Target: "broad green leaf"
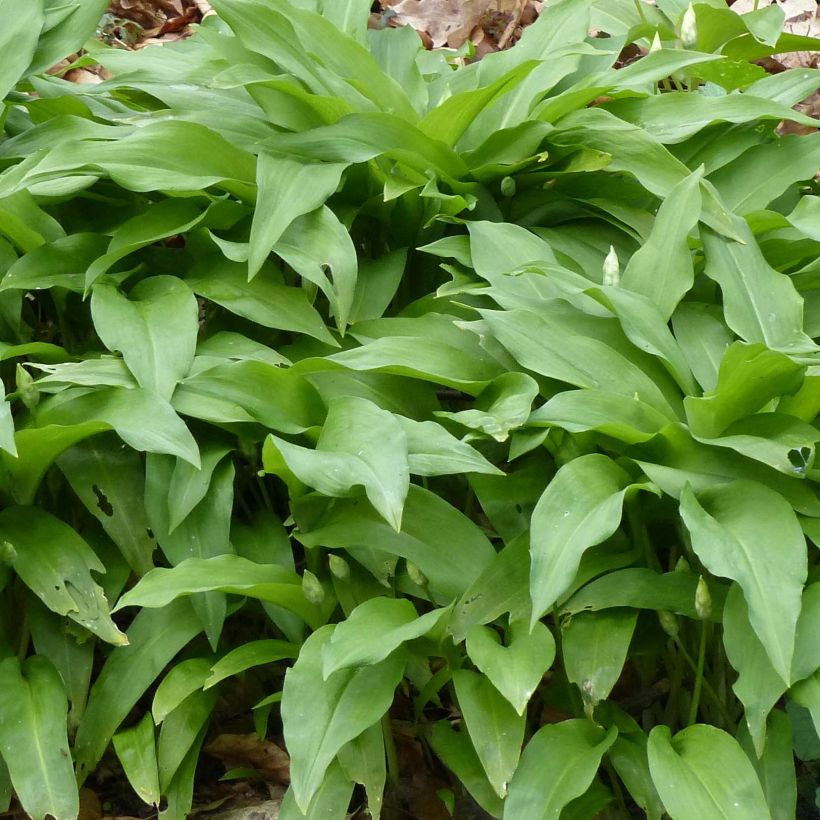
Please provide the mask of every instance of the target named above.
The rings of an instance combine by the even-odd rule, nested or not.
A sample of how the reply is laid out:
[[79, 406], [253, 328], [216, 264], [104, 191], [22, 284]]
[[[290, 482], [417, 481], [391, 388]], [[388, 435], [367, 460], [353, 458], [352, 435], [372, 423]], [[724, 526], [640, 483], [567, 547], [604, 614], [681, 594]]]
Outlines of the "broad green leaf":
[[813, 675], [808, 677], [794, 685], [789, 692], [790, 700], [808, 710], [814, 726], [815, 733], [820, 735], [820, 670], [817, 670]]
[[[662, 574], [644, 567], [630, 567], [609, 572], [585, 585], [560, 606], [561, 613], [573, 616], [577, 613], [592, 612], [618, 607], [627, 607], [638, 609], [664, 610], [694, 619], [698, 617], [694, 603], [694, 598], [699, 577], [693, 573], [671, 572]], [[719, 622], [722, 602], [718, 589], [712, 589], [713, 601], [712, 619]]]
[[273, 564], [260, 565], [235, 555], [225, 554], [210, 558], [190, 558], [169, 569], [159, 568], [150, 571], [118, 601], [115, 611], [128, 606], [138, 606], [146, 608], [162, 608], [178, 598], [200, 592], [219, 591], [256, 598], [278, 604], [294, 612], [311, 625], [320, 623], [319, 611], [304, 598], [300, 575]]
[[345, 820], [352, 795], [354, 784], [348, 776], [344, 767], [338, 760], [334, 760], [328, 767], [326, 774], [307, 808], [303, 811], [296, 802], [295, 793], [292, 786], [285, 792], [277, 820]]
[[275, 350], [238, 333], [227, 331], [219, 331], [197, 345], [197, 355], [200, 356], [241, 361], [246, 360], [258, 361], [275, 366], [289, 366], [291, 362]]
[[646, 296], [658, 307], [664, 319], [668, 320], [683, 295], [691, 288], [694, 278], [692, 258], [687, 239], [689, 234], [697, 223], [701, 208], [700, 180], [702, 176], [702, 169], [691, 174], [675, 186], [661, 204], [648, 240], [630, 259], [621, 278], [621, 285]]
[[694, 302], [685, 302], [678, 305], [672, 317], [672, 324], [675, 336], [694, 376], [705, 392], [714, 390], [717, 384], [719, 369], [725, 353], [732, 341], [732, 335], [724, 323], [718, 307]]
[[340, 749], [338, 755], [338, 760], [348, 779], [363, 785], [366, 791], [368, 811], [375, 820], [379, 820], [386, 778], [385, 744], [382, 725], [374, 724]]
[[469, 248], [471, 263], [477, 274], [494, 285], [501, 276], [511, 273], [526, 264], [540, 261], [547, 262], [555, 262], [555, 255], [549, 244], [531, 232], [520, 226], [511, 224], [482, 221], [468, 222], [470, 241]]
[[[473, 627], [484, 625], [509, 612], [511, 621], [524, 620], [529, 621], [531, 608], [529, 592], [529, 543], [528, 532], [523, 532], [500, 551], [463, 593], [455, 606], [448, 627], [456, 642], [464, 641]], [[479, 662], [474, 661], [485, 674], [489, 674]], [[502, 686], [497, 681], [496, 686], [503, 692]], [[533, 632], [537, 629], [533, 624]]]
[[204, 725], [188, 750], [166, 790], [167, 806], [165, 810], [159, 812], [157, 820], [174, 820], [188, 815], [192, 809], [194, 786], [194, 780], [202, 746], [206, 735], [207, 727]]
[[573, 616], [563, 628], [562, 648], [564, 665], [568, 680], [577, 685], [587, 706], [592, 709], [601, 701], [607, 698], [620, 677], [635, 627], [638, 611], [619, 608], [600, 612], [582, 613]]
[[36, 507], [8, 507], [0, 513], [0, 541], [10, 545], [11, 564], [24, 583], [39, 597], [48, 608], [60, 615], [66, 615], [107, 642], [117, 645], [127, 644], [127, 639], [110, 618], [108, 603], [102, 589], [91, 576], [91, 571], [105, 572], [105, 567], [85, 541], [69, 526], [44, 510]]
[[138, 454], [129, 449], [125, 449], [108, 434], [75, 444], [58, 458], [58, 466], [83, 504], [100, 523], [119, 549], [130, 566], [139, 576], [153, 568], [152, 554], [156, 546], [144, 508], [144, 469]]
[[[402, 531], [397, 533], [380, 515], [355, 500], [330, 502], [312, 497], [307, 501], [294, 504], [292, 508], [299, 531], [299, 541], [309, 547], [345, 548], [355, 558], [364, 545], [377, 545], [380, 551], [404, 558], [414, 563], [429, 581], [431, 588], [449, 600], [463, 593], [491, 561], [495, 552], [484, 533], [468, 518], [437, 495], [411, 484], [405, 505]], [[448, 549], [442, 550], [441, 535], [447, 533]]]
[[189, 695], [165, 717], [162, 723], [157, 744], [157, 759], [160, 787], [161, 791], [167, 794], [173, 778], [183, 765], [187, 754], [195, 746], [198, 736], [207, 724], [218, 696], [218, 690], [208, 691], [196, 690]]
[[59, 238], [52, 242], [38, 247], [22, 256], [7, 270], [0, 284], [0, 292], [8, 290], [37, 290], [55, 287], [61, 287], [82, 294], [85, 284], [85, 272], [95, 260], [104, 254], [107, 246], [106, 237], [95, 233], [78, 233]]
[[396, 293], [405, 270], [407, 259], [407, 248], [400, 248], [376, 259], [359, 259], [358, 271], [349, 319], [353, 323], [364, 320], [380, 318], [388, 308]]
[[209, 257], [207, 261], [194, 265], [185, 277], [185, 281], [195, 293], [222, 306], [229, 311], [265, 327], [307, 334], [330, 345], [336, 344], [315, 308], [310, 304], [304, 290], [283, 284], [271, 268], [265, 267], [249, 282], [245, 265], [219, 257]]
[[154, 728], [154, 724], [150, 713], [146, 713], [142, 719], [133, 727], [119, 732], [112, 737], [113, 746], [128, 781], [141, 800], [150, 805], [158, 806], [160, 801], [160, 790]]
[[53, 613], [33, 595], [26, 602], [26, 615], [30, 624], [32, 640], [37, 654], [48, 658], [59, 672], [64, 684], [69, 703], [68, 728], [73, 732], [76, 728], [84, 710], [90, 686], [94, 659], [94, 642], [86, 639], [86, 635], [79, 636], [72, 634], [65, 621]]
[[399, 652], [372, 666], [337, 671], [324, 680], [322, 676], [322, 651], [334, 628], [328, 625], [318, 630], [305, 642], [295, 665], [286, 673], [281, 708], [285, 739], [291, 758], [291, 786], [299, 806], [304, 812], [322, 782], [328, 767], [342, 746], [380, 719], [391, 703], [405, 664], [405, 658]]
[[434, 421], [419, 422], [402, 416], [396, 417], [406, 436], [407, 444], [409, 469], [412, 474], [426, 476], [468, 473], [481, 473], [495, 475], [503, 475], [502, 471], [495, 467], [478, 452], [465, 442], [459, 440]]
[[538, 392], [538, 386], [533, 378], [523, 373], [512, 372], [503, 374], [492, 381], [477, 397], [473, 408], [456, 412], [436, 411], [435, 415], [455, 422], [468, 428], [482, 433], [502, 442], [508, 439], [511, 431], [524, 425], [530, 413], [531, 406]]
[[495, 818], [501, 816], [504, 805], [490, 784], [482, 765], [466, 731], [456, 731], [447, 720], [440, 720], [433, 725], [429, 742], [436, 754], [456, 776], [482, 808]]
[[109, 351], [122, 353], [124, 360], [140, 385], [163, 399], [170, 399], [176, 386], [188, 373], [194, 358], [198, 328], [198, 307], [193, 293], [183, 281], [175, 277], [157, 276], [142, 280], [131, 292], [128, 299], [113, 286], [101, 283], [94, 286], [91, 301], [92, 313], [95, 329]]
[[[198, 200], [185, 198], [169, 198], [152, 205], [117, 227], [106, 250], [88, 266], [84, 276], [84, 291], [88, 291], [111, 267], [134, 251], [173, 236], [185, 233], [204, 219], [206, 213]], [[176, 282], [176, 292], [170, 283], [157, 290], [157, 285], [149, 286], [147, 295], [149, 304], [136, 311], [138, 315], [153, 308], [156, 315], [157, 307], [150, 304], [154, 295], [162, 297], [165, 291], [178, 298], [184, 293]], [[116, 331], [116, 318], [106, 324], [105, 329]], [[114, 300], [111, 295], [103, 304], [109, 305]], [[97, 324], [96, 313], [92, 299], [92, 313]], [[103, 313], [103, 318], [110, 313], [110, 306], [108, 311]], [[160, 323], [162, 315], [160, 307]], [[143, 317], [144, 322], [149, 317]]]
[[404, 643], [424, 635], [433, 629], [447, 612], [447, 609], [436, 609], [419, 617], [410, 600], [376, 597], [362, 603], [343, 621], [339, 624], [322, 649], [322, 675], [325, 680], [339, 670], [351, 667], [371, 666], [381, 662]]
[[696, 496], [689, 486], [681, 494], [681, 516], [691, 535], [693, 550], [711, 573], [737, 581], [749, 606], [749, 619], [777, 673], [786, 683], [790, 683], [796, 624], [801, 606], [801, 594], [806, 575], [806, 553], [804, 536], [791, 506], [774, 490], [753, 481], [739, 480], [729, 484], [719, 485]]
[[12, 415], [11, 405], [3, 396], [0, 400], [0, 449], [12, 457], [18, 457], [17, 447], [15, 439], [15, 432], [14, 423]]
[[45, 18], [42, 0], [38, 2], [28, 2], [28, 0], [3, 0], [0, 4], [0, 17], [7, 21], [0, 36], [0, 51], [7, 55], [0, 73], [0, 101], [6, 96], [23, 76], [29, 66], [36, 49]]
[[78, 779], [82, 783], [94, 769], [101, 758], [111, 738], [135, 704], [175, 655], [201, 631], [200, 621], [186, 601], [180, 601], [160, 610], [147, 609], [139, 612], [127, 632], [129, 645], [114, 650], [105, 663], [92, 688], [87, 707], [76, 736], [74, 748]]
[[620, 734], [608, 751], [607, 756], [626, 787], [631, 797], [646, 814], [649, 820], [661, 820], [664, 809], [650, 776], [647, 753], [647, 738], [641, 731], [633, 734]]
[[801, 610], [797, 625], [795, 639], [795, 652], [792, 665], [792, 680], [797, 681], [809, 676], [820, 667], [820, 647], [816, 638], [816, 626], [820, 621], [820, 583], [816, 582], [807, 585], [803, 591]]
[[79, 811], [79, 798], [68, 745], [65, 717], [67, 709], [66, 699], [59, 673], [45, 657], [35, 656], [21, 664], [17, 658], [9, 657], [0, 662], [0, 744], [12, 784], [25, 813], [34, 820], [42, 820], [49, 815], [58, 820], [75, 820]]
[[189, 658], [174, 665], [166, 674], [155, 691], [151, 709], [154, 721], [158, 725], [162, 723], [166, 716], [170, 713], [195, 691], [202, 688], [212, 670], [212, 661], [206, 658]]
[[392, 414], [363, 399], [339, 397], [332, 402], [315, 450], [295, 445], [271, 434], [266, 440], [263, 455], [264, 470], [281, 476], [290, 485], [292, 494], [298, 494], [298, 485], [294, 485], [294, 478], [329, 497], [344, 497], [352, 495], [355, 488], [361, 485], [373, 506], [395, 530], [400, 531], [404, 501], [409, 487], [408, 442], [402, 426]]
[[178, 527], [206, 496], [214, 478], [215, 471], [222, 460], [230, 451], [229, 446], [221, 441], [200, 442], [201, 469], [197, 470], [189, 462], [177, 458], [168, 488], [168, 519], [167, 528], [170, 533]]
[[[355, 247], [347, 229], [331, 209], [325, 206], [295, 218], [274, 246], [275, 253], [296, 271], [299, 275], [318, 286], [327, 297], [338, 328], [343, 334], [353, 307], [356, 288], [358, 261]], [[312, 179], [311, 187], [316, 184]]]
[[577, 570], [584, 551], [612, 535], [620, 524], [624, 497], [631, 483], [629, 476], [605, 455], [591, 454], [573, 460], [559, 470], [538, 502], [532, 516], [530, 590], [533, 606], [531, 623], [535, 623], [568, 588]]
[[769, 714], [766, 724], [766, 745], [760, 758], [755, 750], [749, 734], [742, 726], [738, 734], [738, 741], [746, 753], [755, 769], [766, 797], [772, 820], [792, 820], [796, 815], [797, 789], [792, 742], [792, 728], [787, 714], [779, 709], [775, 709]]
[[527, 427], [556, 426], [573, 433], [593, 430], [630, 444], [648, 440], [670, 423], [668, 417], [636, 398], [617, 393], [593, 389], [561, 391], [532, 413], [527, 420]]
[[736, 583], [731, 586], [725, 602], [723, 617], [723, 642], [727, 658], [739, 675], [732, 688], [744, 707], [745, 724], [757, 758], [765, 752], [767, 716], [786, 690], [786, 684], [774, 668], [763, 646], [753, 630], [749, 620], [748, 609], [740, 588]]
[[285, 433], [300, 433], [311, 427], [321, 424], [325, 410], [317, 391], [303, 375], [292, 368], [284, 368], [253, 360], [241, 360], [220, 364], [188, 377], [177, 389], [173, 398], [173, 405], [180, 413], [218, 424], [226, 422], [257, 422], [269, 429]]
[[[727, 207], [737, 214], [742, 216], [764, 208], [796, 182], [812, 179], [820, 160], [820, 136], [814, 133], [806, 136], [786, 135], [772, 142], [752, 147], [739, 158], [710, 175], [710, 181], [715, 185]], [[775, 119], [795, 119], [806, 125], [816, 125], [816, 120], [808, 117], [804, 120], [798, 113], [780, 110]], [[772, 169], [768, 174], [754, 174], [753, 169], [763, 166]], [[730, 95], [734, 97], [744, 97], [747, 95]]]
[[712, 726], [696, 724], [685, 729], [672, 737], [668, 726], [656, 726], [649, 735], [648, 750], [650, 771], [655, 785], [667, 811], [673, 820], [697, 820], [701, 818], [758, 818], [768, 820], [771, 816], [755, 771], [740, 747], [730, 735]]
[[[619, 340], [611, 339], [611, 325], [605, 320], [595, 319], [596, 328], [587, 323], [587, 328], [583, 326], [580, 312], [575, 316], [556, 305], [556, 311], [544, 309], [539, 314], [528, 310], [480, 311], [494, 337], [526, 368], [547, 377], [560, 380], [579, 387], [600, 389], [632, 396], [637, 393], [640, 399], [673, 419], [677, 416], [670, 402], [677, 400], [671, 395], [665, 395], [662, 389], [633, 359], [630, 350], [626, 355], [607, 342], [613, 341], [620, 346]], [[639, 358], [635, 349], [634, 359]], [[596, 338], [599, 334], [606, 339]]]
[[518, 715], [523, 715], [530, 698], [546, 672], [551, 666], [555, 656], [555, 642], [549, 629], [540, 622], [536, 622], [531, 632], [524, 621], [513, 621], [508, 628], [506, 645], [502, 645], [496, 630], [478, 624], [469, 629], [466, 636], [466, 650], [469, 658], [513, 707]]
[[802, 195], [797, 204], [788, 217], [788, 221], [803, 233], [816, 241], [820, 241], [820, 200], [820, 196]]
[[[325, 202], [336, 190], [347, 163], [317, 163], [303, 162], [281, 155], [263, 151], [259, 156], [257, 164], [257, 202], [250, 234], [249, 277], [253, 278], [260, 270], [270, 252], [296, 218], [321, 208]], [[343, 326], [346, 318], [338, 316], [340, 322]]]
[[468, 733], [481, 763], [494, 790], [502, 798], [506, 796], [509, 782], [516, 768], [523, 743], [526, 720], [523, 715], [516, 713], [508, 701], [483, 675], [460, 668], [452, 674], [459, 707]]
[[758, 412], [773, 399], [783, 395], [796, 393], [801, 384], [806, 369], [787, 356], [769, 349], [762, 344], [746, 344], [736, 341], [726, 351], [721, 362], [716, 387], [701, 398], [687, 397], [684, 402], [688, 420], [694, 434], [711, 438], [720, 435], [732, 422]]
[[607, 731], [586, 720], [574, 719], [544, 726], [535, 733], [523, 751], [520, 763], [509, 786], [509, 794], [505, 803], [505, 815], [523, 820], [557, 820], [567, 804], [584, 793], [591, 783], [600, 765], [602, 756], [615, 740], [618, 731], [614, 728]]
[[88, 392], [83, 389], [66, 391], [41, 404], [37, 410], [37, 424], [39, 428], [55, 425], [65, 426], [80, 425], [93, 421], [114, 429], [125, 443], [137, 450], [179, 456], [199, 468], [199, 453], [190, 431], [168, 403], [155, 394], [139, 388], [131, 389], [115, 387]]
[[211, 667], [210, 674], [204, 682], [203, 688], [210, 688], [226, 678], [233, 676], [253, 667], [288, 658], [296, 658], [298, 654], [298, 648], [293, 644], [284, 641], [272, 639], [267, 639], [247, 642], [236, 647], [221, 658]]
[[733, 216], [732, 223], [745, 245], [719, 235], [704, 226], [701, 231], [706, 261], [705, 272], [720, 285], [723, 296], [726, 322], [732, 330], [749, 343], [762, 342], [771, 349], [791, 353], [809, 352], [815, 349], [814, 343], [802, 331], [803, 302], [790, 279], [777, 271], [768, 264], [744, 220]]
[[[87, 2], [65, 5], [55, 2], [48, 2], [43, 4], [46, 8], [45, 29], [39, 40], [29, 71], [38, 73], [50, 68], [67, 55], [77, 52], [89, 38], [93, 37], [97, 26], [106, 8], [105, 0], [93, 0]], [[53, 15], [50, 19], [49, 10]]]

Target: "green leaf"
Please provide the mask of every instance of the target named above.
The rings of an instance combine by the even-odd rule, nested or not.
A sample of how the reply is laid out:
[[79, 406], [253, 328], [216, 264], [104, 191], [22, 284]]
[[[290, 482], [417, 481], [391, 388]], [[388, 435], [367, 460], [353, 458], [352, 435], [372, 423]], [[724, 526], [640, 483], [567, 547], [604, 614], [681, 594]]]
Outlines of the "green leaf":
[[699, 818], [759, 818], [767, 820], [770, 816], [763, 792], [752, 765], [735, 740], [729, 735], [717, 728], [705, 725], [694, 725], [680, 732], [673, 739], [667, 726], [656, 726], [649, 735], [648, 750], [650, 771], [655, 785], [667, 811], [674, 820], [695, 820]]
[[664, 809], [650, 776], [647, 753], [647, 740], [645, 734], [641, 733], [620, 734], [608, 751], [607, 756], [632, 797], [641, 809], [646, 813], [648, 820], [661, 820]]
[[108, 658], [93, 685], [86, 710], [77, 732], [74, 748], [78, 779], [82, 783], [100, 760], [112, 736], [138, 700], [177, 653], [201, 631], [201, 624], [187, 601], [180, 601], [160, 610], [146, 609], [137, 614], [127, 633], [129, 645], [114, 650]]
[[[405, 558], [415, 564], [429, 581], [431, 588], [445, 596], [448, 601], [464, 592], [490, 562], [496, 553], [485, 535], [472, 521], [437, 495], [411, 484], [405, 505], [402, 530], [398, 533], [379, 515], [356, 500], [328, 502], [316, 498], [293, 504], [292, 509], [299, 531], [299, 541], [309, 547], [344, 548], [356, 559], [364, 545], [377, 545], [380, 551]], [[446, 532], [449, 546], [446, 551], [441, 548], [441, 532]]]
[[[283, 236], [291, 223], [299, 217], [322, 208], [325, 202], [336, 190], [347, 163], [310, 163], [263, 151], [257, 160], [257, 176], [258, 196], [251, 229], [248, 272], [251, 279], [259, 272], [270, 252]], [[346, 319], [336, 314], [343, 326]], [[290, 241], [284, 240], [292, 245], [295, 237], [291, 236]]]
[[235, 555], [224, 554], [209, 558], [189, 558], [172, 568], [158, 568], [150, 571], [130, 590], [119, 599], [115, 611], [131, 605], [149, 608], [165, 607], [175, 599], [201, 592], [218, 591], [251, 597], [278, 604], [299, 615], [306, 623], [318, 626], [320, 619], [319, 611], [304, 598], [301, 577], [295, 573], [273, 564], [258, 564]]
[[308, 300], [304, 289], [283, 285], [271, 268], [265, 267], [249, 282], [246, 266], [220, 257], [209, 257], [206, 262], [193, 265], [184, 280], [196, 294], [220, 305], [229, 311], [265, 327], [304, 333], [330, 345], [337, 346], [318, 313]]
[[218, 690], [209, 691], [195, 690], [170, 712], [163, 720], [157, 745], [157, 758], [160, 787], [161, 791], [167, 794], [173, 778], [183, 766], [188, 752], [196, 746], [196, 742], [201, 732], [205, 729], [218, 696]]
[[784, 711], [777, 709], [769, 714], [765, 729], [766, 735], [766, 745], [760, 758], [755, 750], [749, 734], [741, 727], [738, 736], [739, 743], [746, 753], [755, 769], [765, 794], [772, 820], [792, 820], [796, 815], [797, 789], [792, 742], [792, 730], [789, 718]]
[[530, 590], [533, 606], [531, 623], [535, 623], [570, 586], [584, 552], [612, 535], [620, 524], [624, 497], [630, 485], [630, 477], [609, 458], [598, 454], [590, 454], [573, 460], [559, 470], [538, 502], [532, 515]]
[[704, 226], [701, 231], [706, 260], [705, 273], [719, 284], [723, 294], [725, 319], [730, 328], [748, 343], [761, 342], [772, 349], [790, 353], [808, 352], [815, 349], [815, 345], [803, 332], [803, 302], [790, 279], [777, 271], [768, 264], [745, 221], [738, 217], [732, 217], [732, 223], [743, 244], [719, 235]]
[[409, 600], [376, 597], [362, 603], [340, 623], [322, 649], [322, 675], [325, 680], [339, 670], [351, 667], [371, 666], [381, 662], [404, 643], [424, 635], [432, 630], [447, 612], [447, 609], [436, 609], [419, 617], [413, 604]]
[[112, 737], [113, 746], [128, 781], [141, 800], [150, 805], [158, 806], [160, 801], [160, 790], [154, 728], [154, 724], [150, 713], [146, 713], [142, 719], [132, 728], [118, 732]]
[[203, 683], [203, 688], [210, 688], [226, 678], [233, 676], [253, 667], [270, 663], [287, 658], [296, 658], [298, 654], [298, 649], [296, 645], [280, 640], [269, 639], [252, 641], [239, 645], [221, 658], [211, 667], [210, 673]]
[[583, 794], [591, 783], [600, 765], [602, 756], [615, 740], [618, 732], [614, 727], [607, 731], [585, 720], [567, 720], [544, 726], [535, 733], [523, 751], [520, 763], [510, 784], [504, 813], [521, 820], [558, 820], [562, 810], [569, 802]]
[[23, 581], [52, 611], [69, 617], [104, 640], [116, 645], [126, 644], [127, 640], [110, 618], [108, 603], [102, 589], [92, 578], [91, 571], [105, 572], [105, 567], [85, 541], [70, 527], [44, 510], [33, 507], [10, 507], [0, 512], [0, 542], [11, 545], [11, 565]]
[[719, 369], [726, 350], [732, 342], [732, 335], [722, 320], [720, 309], [716, 306], [693, 302], [685, 302], [678, 305], [672, 317], [672, 324], [676, 338], [693, 374], [705, 392], [712, 391], [717, 385]]
[[732, 422], [758, 412], [774, 398], [795, 393], [802, 383], [805, 368], [785, 355], [766, 348], [763, 344], [748, 345], [741, 342], [735, 342], [727, 348], [721, 362], [716, 387], [701, 398], [687, 397], [683, 402], [693, 434], [710, 438], [721, 435]]
[[[131, 389], [114, 387], [90, 392], [81, 389], [66, 391], [41, 404], [37, 410], [37, 427], [42, 428], [50, 425], [71, 426], [93, 421], [114, 429], [125, 443], [137, 450], [179, 456], [199, 468], [199, 452], [190, 431], [168, 403], [154, 394], [139, 388]], [[95, 431], [106, 428], [97, 427]]]
[[3, 0], [0, 4], [0, 16], [8, 22], [0, 36], [0, 52], [6, 54], [0, 74], [0, 101], [15, 87], [20, 78], [25, 74], [37, 47], [40, 34], [44, 21], [43, 3], [24, 0]]
[[523, 743], [526, 720], [522, 714], [517, 714], [505, 697], [483, 675], [460, 668], [453, 673], [453, 680], [460, 710], [468, 733], [490, 783], [499, 797], [506, 797], [508, 784], [516, 768]]
[[790, 682], [796, 623], [800, 611], [802, 588], [806, 578], [806, 553], [804, 536], [791, 506], [775, 491], [756, 482], [741, 480], [724, 485], [719, 485], [696, 496], [688, 486], [681, 495], [681, 516], [692, 537], [692, 549], [711, 573], [738, 581], [749, 608], [749, 620], [778, 674], [786, 683]]
[[668, 320], [683, 295], [691, 288], [694, 278], [692, 256], [688, 246], [688, 236], [697, 223], [701, 209], [700, 181], [704, 172], [700, 168], [676, 185], [662, 203], [658, 211], [650, 236], [638, 251], [631, 257], [621, 278], [621, 286], [645, 295], [658, 307], [664, 319]]
[[329, 625], [312, 634], [303, 646], [296, 664], [286, 673], [281, 709], [286, 744], [291, 756], [291, 786], [299, 806], [304, 812], [321, 784], [328, 767], [342, 746], [380, 719], [391, 703], [406, 661], [400, 652], [372, 666], [337, 671], [324, 680], [322, 676], [322, 652], [334, 629]]
[[363, 785], [366, 791], [368, 811], [375, 820], [379, 820], [386, 778], [385, 746], [382, 725], [374, 724], [340, 749], [338, 755], [338, 760], [348, 779]]
[[573, 616], [562, 629], [563, 634], [562, 647], [564, 665], [568, 680], [579, 688], [586, 704], [592, 709], [601, 701], [607, 698], [621, 675], [637, 620], [637, 611], [618, 608], [600, 612], [582, 613]]
[[43, 820], [48, 814], [57, 820], [75, 820], [79, 811], [79, 798], [68, 745], [65, 717], [67, 708], [63, 685], [58, 672], [45, 657], [34, 656], [22, 664], [14, 657], [0, 661], [0, 746], [15, 791], [25, 813], [34, 820]]
[[334, 760], [328, 767], [326, 775], [306, 809], [302, 811], [296, 801], [292, 785], [285, 793], [277, 820], [342, 820], [346, 817], [354, 787], [343, 766], [338, 760]]
[[[95, 34], [95, 30], [107, 6], [104, 0], [93, 0], [90, 2], [65, 4], [50, 2], [46, 3], [46, 19], [45, 30], [41, 36], [29, 70], [32, 73], [39, 73], [51, 67], [67, 55], [77, 52], [89, 38]], [[48, 11], [58, 12], [50, 21]]]
[[523, 715], [530, 698], [546, 672], [550, 668], [555, 657], [555, 642], [549, 629], [540, 622], [535, 622], [531, 632], [524, 621], [514, 621], [509, 626], [506, 646], [501, 643], [497, 631], [479, 624], [470, 628], [466, 636], [466, 650], [470, 659], [512, 706], [518, 715]]
[[74, 444], [58, 458], [58, 465], [82, 503], [99, 522], [117, 546], [130, 566], [139, 576], [153, 568], [152, 556], [155, 547], [144, 505], [144, 468], [138, 454], [106, 436], [98, 436], [93, 439]]
[[189, 658], [174, 665], [166, 674], [154, 693], [151, 711], [156, 725], [161, 724], [167, 715], [183, 702], [193, 692], [202, 688], [212, 670], [212, 661], [206, 658]]
[[392, 414], [363, 399], [338, 397], [331, 403], [326, 421], [314, 450], [295, 445], [271, 434], [266, 440], [263, 455], [265, 470], [283, 477], [290, 484], [292, 494], [298, 494], [298, 485], [293, 484], [294, 478], [329, 497], [345, 497], [353, 494], [354, 488], [361, 486], [374, 507], [395, 530], [400, 531], [404, 501], [409, 488], [408, 443], [402, 427]]
[[447, 720], [440, 720], [433, 725], [429, 742], [436, 754], [457, 777], [483, 809], [496, 818], [501, 816], [504, 805], [490, 784], [482, 765], [466, 731], [456, 731]]
[[91, 302], [92, 313], [95, 329], [106, 347], [112, 352], [120, 352], [137, 381], [145, 390], [153, 392], [163, 399], [170, 399], [176, 386], [188, 373], [194, 358], [198, 328], [198, 308], [195, 297], [187, 285], [177, 277], [157, 276], [142, 280], [126, 299], [114, 286], [100, 283], [94, 286]]

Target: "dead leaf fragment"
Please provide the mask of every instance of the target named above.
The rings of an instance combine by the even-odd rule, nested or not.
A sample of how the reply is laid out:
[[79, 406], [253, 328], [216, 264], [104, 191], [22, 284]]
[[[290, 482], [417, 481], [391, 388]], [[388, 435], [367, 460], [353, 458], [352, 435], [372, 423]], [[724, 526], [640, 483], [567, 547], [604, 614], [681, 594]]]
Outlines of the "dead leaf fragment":
[[421, 32], [426, 32], [430, 37], [434, 48], [447, 45], [452, 48], [457, 48], [469, 38], [471, 33], [488, 12], [506, 16], [507, 22], [515, 12], [517, 0], [403, 0], [391, 6], [395, 13], [394, 22], [400, 25], [408, 25]]
[[203, 749], [207, 754], [220, 760], [229, 769], [247, 767], [256, 769], [265, 779], [287, 785], [290, 781], [289, 765], [290, 761], [288, 754], [273, 742], [265, 739], [260, 739], [255, 733], [245, 735], [235, 734], [223, 734], [216, 737]]

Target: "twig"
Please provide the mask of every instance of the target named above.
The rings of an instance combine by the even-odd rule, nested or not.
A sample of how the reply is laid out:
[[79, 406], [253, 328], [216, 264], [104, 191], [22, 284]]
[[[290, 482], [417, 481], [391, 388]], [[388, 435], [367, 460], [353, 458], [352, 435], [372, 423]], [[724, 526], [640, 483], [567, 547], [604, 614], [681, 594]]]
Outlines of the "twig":
[[498, 41], [498, 50], [504, 50], [520, 22], [523, 11], [527, 0], [517, 0], [515, 10], [511, 19], [507, 25], [501, 37]]

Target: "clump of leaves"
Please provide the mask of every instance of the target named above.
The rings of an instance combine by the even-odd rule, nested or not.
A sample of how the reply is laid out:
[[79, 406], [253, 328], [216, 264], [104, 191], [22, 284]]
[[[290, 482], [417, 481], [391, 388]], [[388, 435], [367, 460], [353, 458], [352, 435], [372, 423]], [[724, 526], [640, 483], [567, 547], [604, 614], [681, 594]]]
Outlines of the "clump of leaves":
[[[817, 124], [790, 107], [816, 90], [820, 71], [800, 68], [769, 77], [754, 60], [816, 42], [781, 32], [783, 12], [775, 5], [739, 18], [724, 3], [551, 1], [515, 47], [466, 66], [443, 51], [426, 52], [412, 29], [366, 30], [369, 2], [222, 0], [192, 39], [136, 53], [86, 44], [113, 79], [83, 87], [41, 73], [92, 34], [103, 8], [8, 1], [0, 144], [0, 356], [7, 393], [0, 418], [0, 757], [0, 805], [14, 793], [29, 816], [77, 817], [77, 783], [91, 776], [111, 743], [137, 795], [177, 819], [191, 807], [197, 761], [211, 721], [228, 704], [252, 712], [258, 733], [282, 734], [292, 764], [282, 817], [344, 817], [353, 795], [375, 816], [403, 811], [402, 760], [437, 759], [442, 811], [467, 793], [494, 818], [611, 816], [789, 818], [816, 771], [820, 701], [817, 443], [820, 371], [818, 135], [777, 137], [779, 121]], [[622, 68], [613, 68], [624, 46], [637, 43], [649, 54]]]

